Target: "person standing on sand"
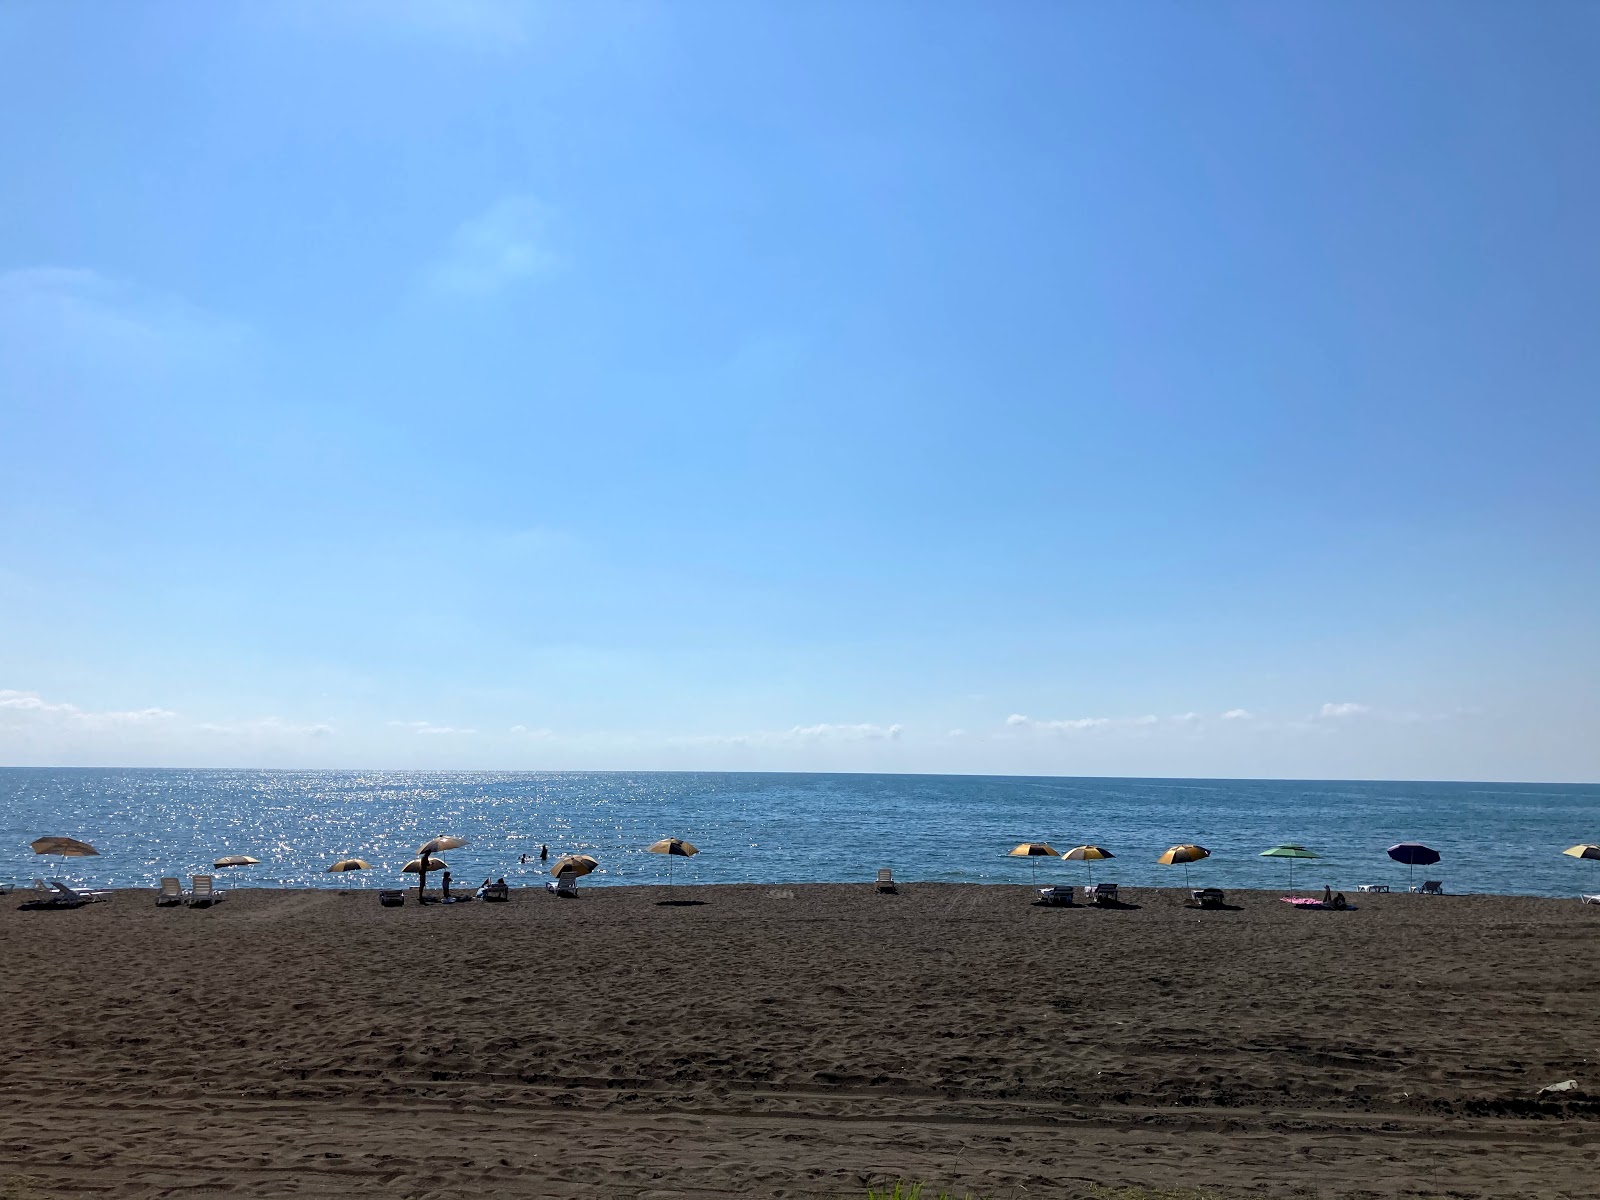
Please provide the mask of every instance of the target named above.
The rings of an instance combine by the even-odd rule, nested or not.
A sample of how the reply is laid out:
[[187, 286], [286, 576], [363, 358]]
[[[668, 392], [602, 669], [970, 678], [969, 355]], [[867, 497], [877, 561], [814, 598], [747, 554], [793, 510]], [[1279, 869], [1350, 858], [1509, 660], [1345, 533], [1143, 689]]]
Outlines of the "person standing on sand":
[[442, 875], [442, 899], [446, 901], [450, 900], [451, 875], [451, 871], [445, 870]]

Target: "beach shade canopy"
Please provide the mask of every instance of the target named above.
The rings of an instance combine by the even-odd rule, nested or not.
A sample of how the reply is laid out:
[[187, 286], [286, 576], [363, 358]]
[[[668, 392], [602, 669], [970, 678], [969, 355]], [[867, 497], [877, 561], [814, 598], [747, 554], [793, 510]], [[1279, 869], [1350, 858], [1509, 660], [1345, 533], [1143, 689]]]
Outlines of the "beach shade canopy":
[[261, 860], [248, 855], [231, 855], [214, 860], [213, 867], [220, 868], [253, 865], [259, 864]]
[[1579, 844], [1566, 849], [1561, 853], [1576, 858], [1583, 859], [1600, 860], [1600, 845], [1592, 844]]
[[1390, 858], [1400, 863], [1413, 866], [1418, 865], [1432, 865], [1440, 861], [1440, 852], [1419, 843], [1400, 843], [1388, 848], [1386, 852]]
[[1439, 862], [1441, 857], [1438, 851], [1419, 843], [1400, 843], [1388, 848], [1386, 853], [1392, 859], [1410, 867], [1409, 878], [1414, 879], [1414, 872], [1417, 865], [1429, 866]]
[[558, 877], [568, 875], [582, 876], [592, 872], [598, 868], [598, 860], [592, 856], [580, 854], [576, 855], [567, 855], [557, 859], [551, 866], [551, 875]]
[[677, 857], [688, 857], [698, 853], [698, 849], [693, 845], [681, 839], [669, 837], [661, 840], [648, 847], [648, 853], [668, 856], [668, 883], [672, 884], [673, 865], [672, 858]]
[[1260, 856], [1267, 857], [1283, 858], [1289, 860], [1289, 887], [1293, 890], [1293, 862], [1297, 859], [1315, 859], [1321, 856], [1299, 844], [1283, 844], [1261, 852]]
[[[1008, 856], [1035, 859], [1042, 857], [1060, 857], [1059, 853], [1046, 843], [1029, 842], [1020, 844], [1008, 852]], [[1032, 862], [1034, 882], [1037, 883], [1037, 862]]]
[[698, 853], [697, 847], [679, 838], [665, 838], [648, 847], [648, 852], [654, 854], [689, 857]]
[[456, 849], [467, 845], [466, 839], [451, 835], [441, 835], [428, 840], [419, 847], [417, 852], [420, 858], [427, 858], [438, 852]]
[[371, 864], [363, 860], [352, 858], [338, 861], [326, 869], [328, 873], [354, 871], [371, 869]]
[[[420, 858], [408, 862], [402, 869], [402, 873], [411, 873], [420, 875], [424, 873], [424, 859]], [[448, 864], [441, 859], [428, 857], [426, 871], [443, 870], [449, 870]]]
[[78, 839], [62, 836], [45, 836], [37, 839], [30, 843], [30, 847], [34, 853], [41, 855], [54, 855], [69, 857], [97, 856], [99, 852], [91, 845]]
[[1210, 856], [1210, 850], [1196, 844], [1181, 844], [1170, 847], [1158, 857], [1157, 863], [1164, 865], [1184, 865], [1185, 887], [1189, 886], [1187, 867], [1189, 863], [1200, 861]]
[[1093, 880], [1093, 862], [1116, 857], [1110, 851], [1095, 845], [1081, 845], [1072, 848], [1061, 856], [1065, 859], [1084, 862], [1088, 871], [1090, 880]]

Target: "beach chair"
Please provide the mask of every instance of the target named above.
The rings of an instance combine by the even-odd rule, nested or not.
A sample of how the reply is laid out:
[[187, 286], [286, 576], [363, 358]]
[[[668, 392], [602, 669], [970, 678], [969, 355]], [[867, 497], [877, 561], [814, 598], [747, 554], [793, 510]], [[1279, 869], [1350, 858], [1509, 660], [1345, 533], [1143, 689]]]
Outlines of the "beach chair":
[[1441, 881], [1424, 881], [1422, 884], [1414, 886], [1409, 890], [1415, 893], [1435, 895], [1445, 895], [1443, 885]]
[[1213, 888], [1191, 890], [1191, 900], [1201, 908], [1214, 908], [1221, 907], [1225, 902], [1225, 894], [1221, 889]]
[[1038, 889], [1040, 904], [1051, 906], [1071, 906], [1074, 902], [1074, 888], [1070, 886], [1056, 885]]
[[1600, 894], [1585, 894], [1580, 897], [1581, 903], [1588, 904], [1600, 905]]
[[510, 898], [510, 884], [496, 882], [489, 884], [481, 889], [482, 899], [486, 902], [508, 902]]
[[79, 903], [88, 903], [104, 901], [109, 899], [113, 893], [106, 889], [72, 888], [59, 879], [51, 880], [51, 885], [57, 896], [64, 900]]
[[197, 875], [192, 877], [192, 883], [187, 904], [192, 907], [208, 907], [225, 898], [225, 893], [215, 886], [215, 878], [210, 875]]
[[378, 894], [380, 905], [387, 907], [394, 907], [403, 906], [405, 902], [405, 894], [403, 890], [397, 889], [381, 889]]
[[574, 898], [578, 897], [576, 874], [563, 874], [555, 879], [547, 882], [545, 886], [550, 893], [566, 898]]
[[876, 892], [890, 894], [897, 893], [898, 889], [890, 868], [885, 867], [878, 870], [875, 885]]
[[176, 877], [163, 877], [160, 881], [160, 889], [156, 898], [156, 905], [164, 907], [182, 905], [186, 897], [181, 886], [181, 880]]
[[1084, 896], [1086, 901], [1098, 905], [1114, 904], [1118, 902], [1118, 885], [1111, 883], [1089, 884], [1084, 887]]
[[41, 878], [32, 880], [31, 888], [24, 893], [28, 897], [20, 907], [26, 909], [66, 909], [80, 907], [90, 901], [68, 890], [64, 893], [48, 885]]

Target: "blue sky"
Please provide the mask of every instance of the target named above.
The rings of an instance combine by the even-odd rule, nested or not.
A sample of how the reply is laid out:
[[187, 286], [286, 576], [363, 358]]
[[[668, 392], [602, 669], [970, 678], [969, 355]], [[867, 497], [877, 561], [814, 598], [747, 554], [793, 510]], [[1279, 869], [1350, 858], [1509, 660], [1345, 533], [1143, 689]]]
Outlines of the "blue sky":
[[1591, 4], [776, 3], [532, 4], [479, 0], [119, 5], [28, 0], [0, 8], [0, 155], [12, 166], [0, 202], [0, 763], [909, 770], [1069, 774], [1600, 779], [1600, 413], [1598, 10]]

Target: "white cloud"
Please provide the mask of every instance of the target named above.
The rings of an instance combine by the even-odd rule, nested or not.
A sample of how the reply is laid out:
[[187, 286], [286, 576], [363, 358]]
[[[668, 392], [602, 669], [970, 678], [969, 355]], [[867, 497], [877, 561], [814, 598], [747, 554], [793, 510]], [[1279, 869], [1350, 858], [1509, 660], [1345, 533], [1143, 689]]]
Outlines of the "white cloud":
[[211, 734], [250, 737], [287, 736], [318, 738], [332, 736], [335, 732], [333, 727], [325, 723], [292, 723], [275, 716], [269, 716], [252, 720], [229, 722], [203, 722], [191, 726], [197, 732]]
[[820, 723], [807, 726], [796, 725], [787, 730], [725, 735], [703, 735], [671, 740], [677, 744], [721, 744], [743, 746], [764, 746], [807, 745], [820, 743], [898, 741], [906, 729], [904, 724], [896, 723], [885, 726], [869, 723]]
[[947, 738], [957, 739], [967, 737], [967, 730], [960, 728], [956, 728], [948, 731], [946, 735]]
[[548, 249], [548, 209], [530, 195], [515, 195], [502, 198], [480, 214], [463, 222], [453, 233], [440, 260], [432, 266], [428, 277], [435, 290], [453, 294], [490, 294], [553, 267], [555, 259]]
[[156, 707], [134, 710], [86, 710], [72, 703], [47, 701], [36, 693], [6, 689], [0, 691], [0, 709], [19, 718], [99, 727], [118, 726], [134, 726], [174, 720], [179, 716], [176, 712]]
[[532, 740], [549, 740], [555, 736], [553, 730], [546, 728], [531, 728], [518, 723], [510, 727], [508, 731], [511, 735]]
[[1235, 708], [1226, 711], [1221, 714], [1221, 719], [1230, 721], [1247, 720], [1253, 719], [1254, 714], [1247, 710], [1242, 708]]
[[1352, 702], [1343, 702], [1339, 703], [1325, 703], [1319, 711], [1318, 716], [1327, 719], [1335, 719], [1353, 716], [1367, 715], [1372, 712], [1371, 708], [1364, 704]]
[[479, 732], [475, 729], [438, 725], [426, 720], [418, 720], [408, 721], [392, 720], [386, 723], [392, 727], [408, 729], [419, 735], [428, 736], [475, 735]]

